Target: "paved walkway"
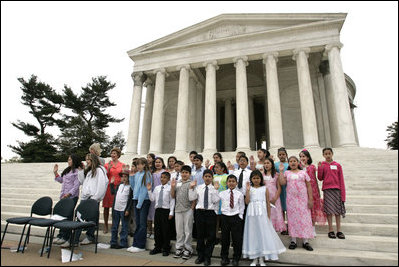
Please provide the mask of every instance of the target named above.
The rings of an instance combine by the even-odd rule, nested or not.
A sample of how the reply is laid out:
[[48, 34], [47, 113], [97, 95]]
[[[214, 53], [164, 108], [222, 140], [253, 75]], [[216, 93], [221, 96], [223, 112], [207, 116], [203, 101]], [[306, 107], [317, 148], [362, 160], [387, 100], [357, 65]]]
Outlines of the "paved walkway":
[[[24, 253], [16, 253], [9, 250], [10, 247], [17, 247], [19, 236], [7, 233], [1, 251], [1, 266], [63, 266], [68, 265], [75, 266], [79, 266], [83, 265], [88, 266], [203, 266], [203, 264], [197, 265], [194, 263], [197, 256], [193, 256], [190, 260], [175, 259], [172, 254], [165, 258], [161, 254], [153, 255], [149, 255], [149, 251], [131, 254], [124, 249], [99, 249], [97, 254], [94, 253], [94, 245], [80, 246], [75, 249], [74, 253], [83, 253], [83, 260], [65, 263], [61, 263], [61, 248], [57, 245], [53, 245], [49, 260], [46, 253], [40, 258], [40, 252], [42, 245], [43, 238], [32, 236], [28, 245]], [[211, 262], [211, 266], [220, 266], [220, 258], [212, 257]], [[267, 262], [267, 266], [287, 266], [287, 265], [274, 262]], [[240, 260], [240, 266], [248, 266], [250, 262], [247, 260]]]

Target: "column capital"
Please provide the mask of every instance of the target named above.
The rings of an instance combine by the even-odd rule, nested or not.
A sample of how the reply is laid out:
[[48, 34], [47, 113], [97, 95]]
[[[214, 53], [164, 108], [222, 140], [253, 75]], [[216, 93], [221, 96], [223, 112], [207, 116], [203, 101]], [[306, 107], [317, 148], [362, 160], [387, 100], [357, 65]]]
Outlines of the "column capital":
[[300, 47], [302, 48], [297, 48], [293, 50], [293, 55], [292, 59], [295, 60], [296, 60], [297, 55], [301, 52], [304, 52], [307, 58], [309, 57], [310, 49], [309, 47]]
[[330, 73], [329, 64], [328, 60], [325, 60], [321, 62], [319, 66], [319, 70], [322, 74], [323, 75], [331, 74]]
[[161, 68], [153, 70], [153, 74], [157, 75], [157, 73], [160, 73], [166, 76], [164, 77], [168, 77], [169, 75], [169, 74], [166, 70], [165, 68]]
[[268, 57], [270, 56], [274, 58], [277, 64], [278, 60], [278, 57], [279, 53], [277, 52], [267, 52], [262, 55], [263, 61], [262, 60], [263, 64], [266, 64], [267, 60]]
[[185, 70], [190, 70], [191, 68], [189, 64], [183, 64], [185, 65], [180, 65], [176, 67], [176, 70], [179, 71], [183, 68], [187, 69]]
[[325, 49], [323, 53], [323, 56], [329, 56], [327, 55], [332, 49], [332, 48], [336, 47], [340, 50], [343, 46], [344, 45], [340, 42], [338, 41], [336, 42], [330, 43], [325, 46]]
[[214, 61], [207, 61], [203, 63], [203, 65], [205, 68], [206, 70], [210, 64], [211, 65], [214, 66], [217, 71], [219, 68], [218, 64], [216, 60], [212, 60]]
[[155, 85], [154, 84], [154, 82], [152, 78], [148, 76], [147, 77], [147, 78], [144, 83], [144, 84], [146, 87], [151, 86]]
[[249, 63], [248, 62], [248, 56], [237, 56], [239, 57], [234, 57], [233, 60], [234, 65], [236, 68], [236, 63], [240, 60], [242, 60], [245, 64], [247, 67]]
[[136, 86], [142, 86], [144, 82], [147, 78], [147, 75], [142, 72], [133, 72], [131, 75], [132, 79], [133, 79], [135, 87]]
[[228, 97], [224, 99], [225, 104], [228, 100], [232, 105], [233, 99], [232, 97]]

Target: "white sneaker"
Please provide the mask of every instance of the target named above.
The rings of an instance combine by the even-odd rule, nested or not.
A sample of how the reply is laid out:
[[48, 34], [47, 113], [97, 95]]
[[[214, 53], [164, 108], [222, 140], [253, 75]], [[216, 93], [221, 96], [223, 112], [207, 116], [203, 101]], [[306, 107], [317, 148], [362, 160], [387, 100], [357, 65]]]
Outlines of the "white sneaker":
[[132, 252], [132, 249], [135, 247], [132, 246], [126, 249], [128, 250], [125, 251], [129, 252]]
[[[69, 241], [65, 241], [64, 243], [59, 246], [62, 248], [69, 248], [70, 246], [70, 245]], [[78, 244], [76, 243], [73, 245], [76, 247], [78, 247]]]
[[57, 238], [53, 240], [53, 244], [58, 244], [58, 245], [62, 244], [66, 242], [66, 240], [62, 238]]
[[258, 260], [256, 257], [250, 265], [251, 266], [256, 266], [258, 261]]
[[67, 241], [60, 245], [61, 248], [69, 248], [70, 246], [70, 245], [69, 241]]
[[260, 256], [259, 261], [260, 266], [266, 266], [265, 262], [264, 261], [262, 256], [261, 258]]
[[145, 249], [137, 248], [138, 247], [134, 247], [128, 252], [134, 253], [141, 252], [145, 251]]
[[151, 236], [148, 232], [147, 234], [147, 238], [149, 238]]
[[149, 237], [149, 239], [154, 239], [154, 234], [151, 234]]
[[93, 243], [93, 241], [90, 241], [87, 237], [82, 241], [79, 243], [82, 245], [87, 245]]

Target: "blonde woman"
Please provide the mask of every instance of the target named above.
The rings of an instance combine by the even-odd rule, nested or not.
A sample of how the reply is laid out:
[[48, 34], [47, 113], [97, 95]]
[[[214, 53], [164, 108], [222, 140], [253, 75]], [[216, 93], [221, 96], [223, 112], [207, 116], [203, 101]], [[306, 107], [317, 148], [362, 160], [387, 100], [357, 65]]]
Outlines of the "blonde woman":
[[90, 153], [95, 155], [98, 156], [99, 161], [101, 166], [104, 166], [105, 164], [105, 159], [101, 157], [100, 157], [102, 150], [100, 146], [101, 145], [97, 143], [94, 143], [89, 147], [89, 151]]

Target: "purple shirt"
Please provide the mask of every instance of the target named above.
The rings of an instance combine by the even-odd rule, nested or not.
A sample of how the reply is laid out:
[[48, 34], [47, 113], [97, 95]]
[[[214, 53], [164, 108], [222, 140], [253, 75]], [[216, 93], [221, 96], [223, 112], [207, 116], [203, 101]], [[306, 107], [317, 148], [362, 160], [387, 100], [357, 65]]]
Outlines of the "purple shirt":
[[55, 180], [60, 183], [62, 183], [61, 194], [60, 193], [60, 198], [61, 200], [62, 196], [69, 193], [70, 195], [71, 193], [70, 198], [78, 197], [79, 195], [79, 189], [80, 183], [78, 179], [78, 172], [76, 169], [74, 172], [70, 171], [70, 172], [61, 177], [62, 176], [55, 177]]

